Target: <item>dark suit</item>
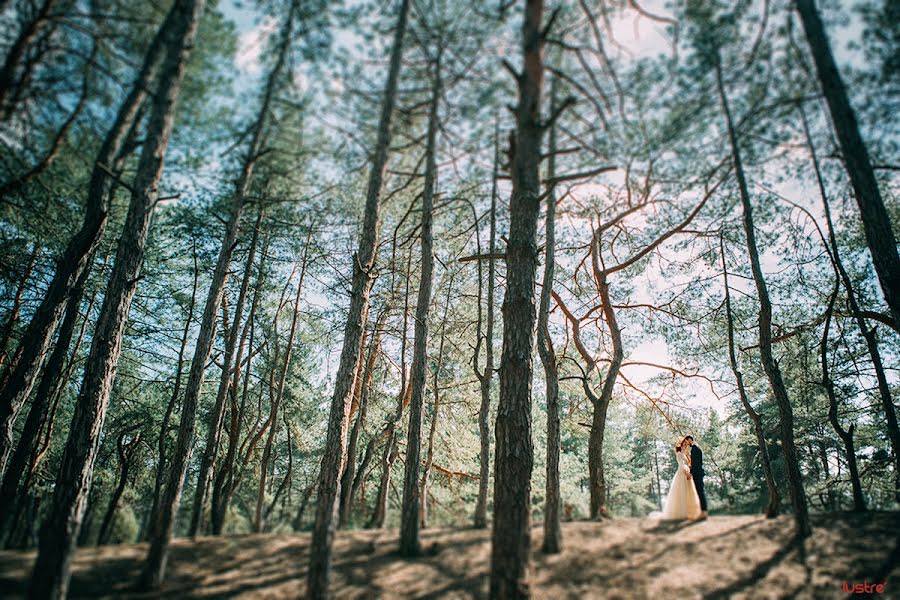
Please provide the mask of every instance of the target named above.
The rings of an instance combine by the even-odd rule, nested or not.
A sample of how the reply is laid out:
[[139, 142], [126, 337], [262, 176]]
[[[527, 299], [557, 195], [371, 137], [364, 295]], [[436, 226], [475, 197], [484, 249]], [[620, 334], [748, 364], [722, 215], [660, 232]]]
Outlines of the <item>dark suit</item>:
[[703, 467], [703, 455], [702, 450], [697, 444], [692, 444], [690, 453], [691, 461], [691, 475], [694, 482], [699, 497], [700, 505], [702, 511], [707, 511], [707, 500], [705, 493], [703, 478], [705, 474]]

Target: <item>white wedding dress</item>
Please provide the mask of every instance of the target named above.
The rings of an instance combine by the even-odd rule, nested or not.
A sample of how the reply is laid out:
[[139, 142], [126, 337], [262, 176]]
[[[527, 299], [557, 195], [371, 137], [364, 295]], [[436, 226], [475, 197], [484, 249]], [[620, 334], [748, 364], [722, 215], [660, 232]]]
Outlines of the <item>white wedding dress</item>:
[[679, 467], [672, 481], [660, 518], [666, 520], [674, 520], [693, 519], [700, 516], [701, 510], [698, 496], [693, 479], [689, 479], [685, 476], [690, 473], [690, 469], [682, 452], [678, 451], [676, 455]]

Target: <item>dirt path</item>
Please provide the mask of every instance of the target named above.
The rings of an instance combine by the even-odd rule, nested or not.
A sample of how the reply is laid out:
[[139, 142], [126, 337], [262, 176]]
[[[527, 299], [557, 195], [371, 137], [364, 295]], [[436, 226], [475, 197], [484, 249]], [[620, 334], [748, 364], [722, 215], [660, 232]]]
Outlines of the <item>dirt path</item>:
[[[713, 517], [703, 523], [662, 523], [637, 519], [618, 519], [602, 523], [582, 522], [564, 524], [564, 553], [553, 556], [540, 555], [540, 529], [533, 530], [532, 590], [534, 598], [680, 598], [845, 598], [842, 582], [887, 582], [886, 593], [873, 597], [900, 598], [900, 513], [882, 513], [863, 517], [846, 514], [816, 516], [814, 534], [803, 547], [791, 543], [791, 520], [785, 516], [770, 522], [759, 516]], [[145, 545], [111, 546], [77, 552], [70, 596], [77, 598], [302, 598], [309, 535], [253, 535], [175, 542], [166, 585], [158, 594], [138, 594], [131, 590], [145, 552]], [[403, 560], [394, 555], [397, 531], [355, 531], [338, 534], [336, 545], [336, 563], [332, 582], [334, 598], [486, 598], [490, 531], [441, 529], [425, 531], [423, 538], [426, 556], [416, 561]], [[0, 552], [0, 598], [20, 598], [34, 553]]]

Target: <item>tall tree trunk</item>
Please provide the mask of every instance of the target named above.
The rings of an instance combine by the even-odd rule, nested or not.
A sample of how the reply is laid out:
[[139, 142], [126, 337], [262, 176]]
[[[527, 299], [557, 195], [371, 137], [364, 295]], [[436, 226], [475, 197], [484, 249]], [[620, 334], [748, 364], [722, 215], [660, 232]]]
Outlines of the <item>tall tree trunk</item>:
[[400, 348], [400, 386], [397, 398], [397, 406], [394, 416], [386, 426], [380, 438], [385, 440], [385, 446], [380, 463], [381, 467], [381, 474], [374, 509], [366, 527], [380, 529], [384, 527], [387, 515], [389, 490], [392, 467], [398, 456], [397, 447], [397, 425], [401, 418], [405, 407], [408, 403], [410, 390], [406, 357], [409, 338], [408, 333], [410, 285], [412, 252], [411, 247], [407, 254], [403, 297], [404, 301]]
[[[78, 361], [78, 355], [98, 294], [95, 290], [86, 306], [77, 337], [63, 369], [61, 361], [58, 369], [52, 355], [45, 369], [45, 376], [52, 375], [46, 384], [42, 380], [37, 393], [40, 397], [42, 388], [47, 390], [49, 409], [42, 418], [38, 427], [38, 433], [29, 454], [24, 480], [21, 486], [20, 493], [32, 515], [27, 518], [35, 521], [39, 502], [28, 501], [32, 482], [37, 472], [38, 467], [49, 450], [54, 429], [55, 420], [60, 402], [70, 381]], [[29, 537], [34, 540], [33, 545], [37, 544], [37, 523], [27, 528]], [[66, 328], [65, 319], [57, 343], [65, 345], [65, 340], [62, 336]], [[108, 254], [98, 277], [102, 278], [108, 259]], [[20, 503], [17, 507], [17, 514], [21, 512], [22, 507]], [[18, 520], [17, 515], [12, 522]]]
[[[368, 359], [363, 359], [367, 348], [371, 348], [368, 337], [368, 333], [364, 328], [360, 340], [360, 347], [357, 365], [354, 371], [349, 413], [348, 418], [348, 434], [346, 456], [340, 478], [340, 483], [337, 502], [338, 506], [338, 527], [343, 528], [346, 524], [346, 518], [344, 513], [345, 503], [352, 486], [352, 477], [348, 477], [348, 472], [355, 470], [359, 435], [360, 431], [364, 424], [359, 418], [365, 414], [359, 412], [366, 383]], [[364, 323], [368, 323], [368, 307], [363, 318]], [[372, 327], [372, 336], [378, 328], [378, 324]], [[353, 426], [349, 427], [352, 420]], [[357, 419], [353, 419], [356, 413]]]
[[[77, 547], [85, 547], [90, 545], [91, 535], [94, 529], [93, 525], [95, 518], [99, 490], [92, 488], [87, 497], [85, 512], [77, 540]], [[100, 468], [102, 469], [105, 466], [101, 460]]]
[[215, 336], [217, 316], [224, 291], [233, 249], [236, 244], [243, 201], [243, 196], [235, 196], [226, 228], [201, 320], [200, 328], [186, 384], [176, 442], [171, 459], [171, 463], [155, 521], [151, 525], [150, 547], [145, 570], [142, 576], [142, 585], [150, 589], [158, 587], [162, 582], [164, 575], [169, 543], [174, 531], [175, 517], [179, 507], [190, 454], [193, 446], [196, 415], [206, 366]]
[[128, 213], [119, 243], [114, 266], [94, 335], [81, 389], [75, 408], [55, 487], [52, 507], [42, 528], [38, 553], [30, 583], [30, 596], [34, 598], [65, 598], [68, 588], [71, 561], [89, 491], [107, 404], [122, 347], [122, 339], [131, 302], [139, 280], [152, 212], [157, 200], [167, 146], [173, 125], [177, 101], [186, 66], [204, 4], [203, 0], [184, 0], [175, 3], [166, 21], [172, 25], [163, 31], [162, 45], [168, 50], [160, 68], [159, 83], [151, 103], [151, 111], [141, 155], [138, 164]]
[[[347, 463], [341, 482], [341, 493], [339, 523], [339, 527], [345, 527], [351, 516], [353, 497], [358, 488], [356, 460], [359, 437], [365, 425], [368, 409], [368, 403], [373, 375], [377, 359], [381, 350], [381, 341], [382, 329], [389, 311], [386, 307], [381, 312], [378, 317], [371, 333], [368, 355], [361, 380], [360, 395], [357, 416], [348, 441]], [[359, 468], [359, 475], [364, 477], [364, 471], [374, 449], [375, 437], [367, 445], [364, 461]]]
[[831, 257], [836, 273], [845, 290], [848, 304], [855, 322], [865, 341], [876, 376], [878, 390], [886, 420], [887, 428], [894, 458], [895, 484], [895, 500], [900, 503], [900, 428], [879, 348], [874, 328], [868, 328], [862, 312], [853, 283], [843, 263], [834, 230], [827, 192], [805, 113], [801, 104], [799, 110], [807, 144], [809, 148], [818, 187], [823, 204], [828, 236], [828, 245], [831, 249]]
[[60, 378], [64, 370], [64, 365], [79, 316], [79, 312], [89, 272], [86, 268], [81, 274], [70, 294], [56, 344], [48, 360], [28, 413], [25, 424], [5, 472], [0, 487], [0, 545], [6, 540], [14, 524], [16, 496], [20, 481], [28, 469], [30, 458], [35, 455], [39, 444], [41, 426], [45, 421]]
[[[270, 403], [274, 395], [276, 366], [272, 366], [268, 371], [268, 386], [258, 385], [259, 393], [257, 399], [257, 420], [250, 428], [247, 436], [236, 452], [240, 460], [230, 472], [222, 493], [220, 509], [221, 509], [221, 519], [220, 524], [224, 524], [224, 517], [231, 500], [240, 488], [248, 466], [258, 444], [269, 429], [271, 423], [268, 418], [257, 430], [262, 413], [262, 404], [263, 392], [268, 388]], [[241, 408], [239, 409], [240, 421], [246, 413], [246, 401], [248, 397], [248, 388], [247, 381], [245, 381]]]
[[[826, 312], [821, 345], [822, 382], [829, 400], [829, 411], [828, 416], [830, 424], [841, 439], [844, 445], [852, 487], [854, 512], [863, 512], [867, 510], [861, 484], [853, 440], [855, 424], [851, 422], [846, 430], [841, 426], [838, 416], [838, 406], [834, 383], [830, 376], [828, 356], [828, 341], [831, 321], [834, 307], [840, 288], [840, 281], [836, 278], [834, 290], [830, 297]], [[823, 463], [827, 470], [827, 458]]]
[[432, 378], [433, 411], [430, 425], [427, 450], [422, 472], [420, 488], [420, 527], [423, 529], [427, 527], [428, 519], [428, 489], [429, 477], [433, 464], [434, 446], [437, 429], [437, 424], [440, 412], [440, 395], [439, 380], [443, 366], [446, 335], [446, 327], [451, 295], [453, 290], [453, 276], [451, 275], [447, 288], [443, 314], [441, 321], [441, 332], [436, 363]]
[[[290, 495], [289, 488], [292, 480], [293, 466], [293, 453], [292, 430], [286, 412], [282, 412], [282, 422], [285, 428], [288, 463], [285, 474], [277, 488], [275, 489], [271, 503], [263, 509], [261, 521], [265, 526], [278, 503], [282, 502], [281, 516], [283, 517], [287, 506], [290, 502]], [[282, 499], [286, 490], [288, 491], [288, 495], [283, 501]], [[274, 460], [273, 462], [273, 478], [274, 476]], [[270, 486], [274, 486], [274, 481]]]
[[120, 433], [117, 439], [117, 452], [120, 470], [116, 487], [110, 497], [107, 509], [104, 514], [98, 534], [97, 545], [104, 545], [108, 542], [115, 513], [128, 481], [128, 477], [132, 466], [134, 452], [136, 451], [141, 440], [140, 433], [127, 443], [124, 438], [135, 428], [128, 428]]
[[[555, 266], [555, 236], [556, 196], [552, 188], [547, 192], [545, 226], [545, 260], [538, 315], [537, 332], [539, 355], [544, 369], [547, 412], [546, 474], [542, 552], [548, 554], [560, 553], [562, 549], [560, 479], [559, 470], [560, 448], [559, 381], [557, 361], [549, 331], [548, 321]], [[557, 132], [555, 125], [550, 128], [549, 145], [548, 178], [552, 181], [556, 175], [555, 162], [557, 147]], [[551, 113], [556, 107], [557, 79], [553, 78], [551, 86]]]
[[276, 424], [280, 407], [284, 394], [284, 390], [294, 342], [300, 311], [300, 303], [304, 281], [308, 266], [310, 246], [314, 227], [310, 226], [305, 244], [292, 317], [288, 338], [274, 399], [271, 406], [269, 419], [271, 424], [263, 451], [261, 461], [260, 480], [254, 522], [254, 532], [263, 532], [265, 524], [263, 518], [263, 508], [265, 500], [265, 491], [268, 472], [268, 467], [271, 457], [275, 437], [277, 429]]
[[859, 209], [866, 240], [881, 287], [895, 323], [900, 325], [900, 260], [890, 218], [876, 180], [866, 145], [861, 137], [855, 114], [833, 56], [828, 38], [814, 0], [795, 0], [795, 6], [804, 28], [821, 86], [841, 148], [842, 157], [851, 182]]
[[363, 319], [373, 281], [378, 238], [381, 189], [390, 145], [392, 120], [410, 0], [401, 0], [378, 128], [377, 139], [369, 175], [363, 222], [358, 251], [353, 258], [353, 271], [350, 303], [337, 376], [330, 409], [325, 446], [318, 480], [315, 524], [312, 537], [307, 582], [307, 597], [311, 599], [327, 598], [334, 536], [336, 527], [340, 480], [345, 458], [347, 428], [352, 389], [352, 374], [358, 360], [360, 341], [365, 324]]
[[314, 485], [310, 485], [305, 488], [296, 512], [291, 524], [294, 531], [301, 531], [303, 524], [303, 518], [310, 499], [314, 490]]
[[[142, 575], [142, 585], [149, 589], [159, 588], [163, 581], [171, 538], [174, 534], [175, 520], [180, 504], [190, 456], [193, 449], [197, 410], [207, 361], [215, 338], [216, 317], [222, 298], [234, 248], [239, 234], [242, 214], [258, 158], [263, 150], [266, 124], [278, 77], [286, 56], [292, 29], [295, 3], [293, 2], [282, 31], [281, 46], [276, 63], [268, 77], [232, 201], [229, 215], [201, 321], [200, 329], [185, 390], [177, 438], [169, 474], [157, 519], [152, 525], [152, 536], [145, 569]], [[219, 427], [224, 407], [224, 397], [214, 408], [212, 418]], [[201, 495], [205, 495], [205, 487], [200, 489]]]
[[135, 128], [141, 108], [160, 69], [162, 56], [174, 25], [171, 10], [151, 42], [140, 71], [105, 138], [95, 158], [89, 183], [84, 217], [80, 228], [70, 240], [56, 264], [56, 270], [41, 302], [24, 332], [19, 348], [15, 351], [16, 365], [11, 368], [0, 392], [0, 471], [2, 471], [11, 450], [13, 423], [21, 407], [31, 390], [42, 365], [67, 299], [82, 272], [90, 268], [92, 257], [105, 229], [115, 180], [111, 174]]
[[756, 287], [759, 303], [759, 347], [762, 364], [779, 409], [782, 447], [798, 537], [807, 537], [811, 532], [807, 503], [794, 438], [792, 408], [780, 369], [772, 351], [772, 307], [763, 273], [755, 234], [751, 200], [742, 164], [738, 142], [724, 86], [720, 61], [718, 55], [714, 58], [719, 96], [726, 121], [731, 148], [732, 160], [738, 183], [743, 213], [743, 223], [753, 279]]
[[663, 505], [661, 491], [661, 479], [660, 475], [659, 466], [658, 453], [654, 445], [653, 457], [654, 467], [654, 474], [656, 486], [656, 491], [657, 503], [660, 511], [664, 509]]
[[[235, 350], [237, 332], [242, 318], [243, 304], [249, 279], [249, 270], [245, 270], [232, 330], [228, 335], [222, 374], [214, 408], [210, 415], [204, 452], [202, 456], [193, 505], [189, 535], [195, 536], [200, 525], [212, 474], [224, 416], [228, 386]], [[244, 161], [235, 196], [244, 198], [249, 190], [256, 162], [261, 153], [264, 141], [264, 133], [275, 91], [289, 51], [298, 2], [293, 1], [283, 26], [275, 63], [269, 73], [263, 92], [253, 131], [249, 149]], [[263, 212], [261, 207], [258, 212], [256, 225], [254, 230], [251, 255], [255, 253], [256, 243]], [[248, 265], [252, 264], [252, 256], [248, 261]]]
[[[197, 299], [199, 275], [196, 238], [192, 244], [193, 267], [193, 280], [192, 291], [180, 343], [173, 388], [163, 416], [157, 441], [157, 462], [151, 508], [148, 514], [148, 524], [152, 525], [158, 517], [158, 509], [166, 473], [166, 448], [171, 419], [181, 391], [185, 354]], [[145, 525], [144, 537], [147, 542], [152, 529]]]
[[[35, 243], [33, 249], [13, 298], [13, 303], [6, 320], [0, 332], [0, 368], [6, 367], [8, 360], [7, 346], [8, 346], [20, 314], [23, 295], [29, 284], [34, 267], [40, 254], [41, 249], [39, 245]], [[4, 370], [3, 379], [5, 379], [6, 373]]]
[[390, 488], [390, 477], [392, 468], [397, 456], [397, 435], [395, 429], [391, 428], [386, 432], [386, 439], [381, 461], [381, 475], [379, 481], [379, 485], [373, 510], [370, 520], [367, 524], [367, 528], [371, 528], [380, 529], [384, 527], [387, 516], [388, 500], [388, 496]]
[[441, 65], [439, 48], [437, 60], [433, 64], [433, 75], [426, 145], [426, 160], [420, 229], [421, 251], [421, 269], [416, 308], [412, 365], [410, 415], [409, 419], [399, 542], [400, 556], [413, 557], [422, 553], [419, 537], [420, 521], [419, 511], [420, 507], [421, 430], [427, 372], [427, 350], [429, 323], [428, 317], [431, 301], [434, 265], [433, 246], [433, 205], [436, 177], [436, 141], [439, 124], [438, 115], [441, 90]]
[[[496, 250], [496, 212], [497, 186], [500, 164], [499, 135], [499, 125], [495, 129], [494, 148], [494, 161], [492, 173], [492, 181], [489, 236], [489, 253], [492, 258], [488, 261], [486, 321], [483, 341], [485, 349], [485, 364], [483, 373], [477, 373], [477, 354], [476, 358], [476, 374], [479, 378], [481, 397], [479, 413], [480, 462], [479, 487], [474, 519], [474, 528], [487, 528], [487, 509], [490, 473], [490, 441], [491, 437], [490, 420], [491, 391], [494, 372], [493, 348], [494, 344], [494, 318], [495, 268], [494, 257]], [[479, 347], [482, 342], [481, 321], [481, 264], [479, 260], [479, 287], [478, 340], [475, 344]]]
[[543, 78], [543, 38], [542, 23], [544, 4], [542, 0], [525, 0], [522, 32], [524, 68], [517, 76], [518, 102], [515, 108], [516, 128], [511, 138], [510, 156], [512, 185], [509, 238], [506, 251], [507, 281], [503, 305], [503, 348], [500, 364], [500, 393], [495, 429], [496, 442], [490, 592], [492, 598], [529, 598], [528, 571], [530, 547], [531, 478], [534, 452], [531, 431], [531, 389], [533, 370], [534, 329], [536, 318], [535, 289], [538, 257], [537, 236], [541, 192], [540, 171], [543, 129], [540, 119]]
[[[368, 474], [368, 469], [375, 452], [377, 440], [376, 437], [372, 437], [367, 444], [361, 460], [357, 468], [351, 485], [351, 489], [349, 497], [347, 501], [352, 511], [352, 507], [354, 500], [364, 486], [365, 481]], [[365, 508], [365, 498], [363, 497], [360, 502], [360, 507]]]
[[397, 425], [409, 400], [409, 393], [410, 389], [408, 378], [407, 357], [409, 314], [410, 285], [411, 281], [412, 251], [410, 246], [407, 255], [404, 282], [404, 290], [401, 296], [404, 300], [400, 347], [400, 385], [397, 397], [397, 407], [392, 418], [386, 425], [378, 440], [386, 440], [380, 463], [381, 473], [374, 507], [366, 528], [383, 529], [386, 520], [388, 507], [388, 498], [392, 468], [398, 456], [397, 447]]
[[734, 341], [734, 327], [727, 267], [725, 257], [723, 241], [720, 237], [720, 245], [725, 293], [725, 301], [729, 358], [731, 369], [734, 375], [740, 399], [743, 407], [753, 424], [767, 487], [768, 500], [765, 514], [767, 518], [773, 518], [778, 515], [780, 507], [780, 498], [770, 460], [765, 436], [760, 415], [756, 412], [751, 404], [744, 384], [743, 375], [738, 365]]
[[590, 513], [592, 518], [604, 517], [608, 516], [608, 500], [609, 492], [605, 479], [605, 471], [603, 463], [603, 447], [608, 408], [612, 399], [612, 395], [624, 355], [620, 330], [610, 296], [606, 272], [600, 268], [599, 262], [600, 246], [600, 237], [598, 233], [595, 237], [593, 257], [594, 274], [603, 312], [610, 334], [612, 349], [612, 355], [609, 367], [604, 377], [600, 395], [592, 398], [593, 408], [593, 417], [589, 440], [589, 482], [591, 494]]
[[210, 417], [204, 451], [202, 455], [188, 533], [189, 537], [194, 537], [202, 527], [202, 517], [216, 455], [218, 448], [225, 408], [225, 404], [230, 386], [234, 369], [239, 369], [240, 365], [233, 366], [241, 325], [243, 320], [243, 310], [252, 274], [263, 211], [260, 205], [258, 211], [235, 308], [235, 313], [231, 329], [226, 335], [226, 347], [223, 359], [222, 370], [214, 407]]
[[[398, 434], [396, 430], [397, 424], [402, 416], [403, 410], [410, 400], [411, 385], [407, 380], [407, 374], [404, 361], [401, 365], [402, 370], [400, 391], [398, 397], [398, 408], [393, 420], [388, 424], [380, 437], [386, 440], [381, 462], [381, 475], [373, 513], [366, 527], [379, 529], [383, 528], [387, 517], [388, 501], [388, 496], [391, 484], [390, 482], [392, 467], [398, 456], [397, 442]], [[404, 339], [401, 346], [401, 352], [404, 357], [406, 350], [406, 318], [404, 318]]]
[[[234, 361], [234, 373], [228, 390], [229, 408], [228, 447], [219, 472], [214, 479], [211, 503], [211, 523], [213, 535], [221, 535], [224, 525], [225, 517], [235, 489], [235, 466], [239, 451], [240, 435], [246, 401], [249, 390], [248, 386], [252, 361], [252, 350], [255, 330], [254, 321], [265, 280], [266, 270], [266, 261], [270, 239], [267, 234], [262, 247], [255, 285], [247, 320], [243, 326]], [[251, 350], [245, 365], [246, 373], [240, 408], [237, 401], [240, 385], [240, 377], [243, 352], [248, 343]]]
[[598, 292], [601, 309], [609, 331], [611, 346], [611, 356], [607, 373], [601, 377], [601, 390], [599, 394], [595, 392], [590, 383], [590, 378], [597, 369], [597, 361], [586, 347], [581, 335], [581, 324], [587, 317], [576, 318], [555, 291], [550, 292], [572, 327], [572, 338], [576, 348], [586, 365], [581, 374], [582, 388], [593, 409], [589, 435], [588, 458], [589, 515], [593, 519], [609, 517], [608, 504], [609, 491], [606, 485], [603, 461], [603, 447], [608, 408], [624, 355], [621, 333], [609, 293], [608, 275], [639, 257], [649, 246], [635, 256], [615, 267], [607, 268], [601, 266], [601, 235], [607, 226], [601, 226], [594, 231], [591, 243], [592, 272]]

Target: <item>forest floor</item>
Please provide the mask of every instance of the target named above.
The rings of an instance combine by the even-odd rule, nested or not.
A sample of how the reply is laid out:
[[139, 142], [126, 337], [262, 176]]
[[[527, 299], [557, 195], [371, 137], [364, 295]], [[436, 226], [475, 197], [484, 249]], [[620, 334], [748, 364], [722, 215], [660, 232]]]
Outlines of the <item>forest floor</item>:
[[[847, 598], [841, 584], [888, 582], [884, 593], [872, 597], [900, 598], [900, 513], [846, 514], [814, 515], [814, 533], [802, 546], [792, 542], [790, 517], [767, 520], [760, 516], [714, 516], [701, 523], [676, 523], [624, 518], [598, 522], [575, 522], [563, 524], [564, 552], [549, 557], [540, 553], [541, 528], [532, 530], [531, 588], [534, 598], [808, 598]], [[301, 598], [304, 592], [309, 534], [279, 535], [262, 534], [174, 541], [165, 587], [154, 595], [132, 591], [147, 547], [140, 544], [80, 549], [75, 556], [70, 598]], [[396, 556], [397, 530], [339, 532], [336, 539], [332, 589], [334, 598], [481, 598], [487, 595], [490, 547], [490, 530], [430, 529], [422, 533], [424, 557], [411, 561]], [[0, 552], [0, 598], [24, 597], [24, 587], [34, 552]]]

